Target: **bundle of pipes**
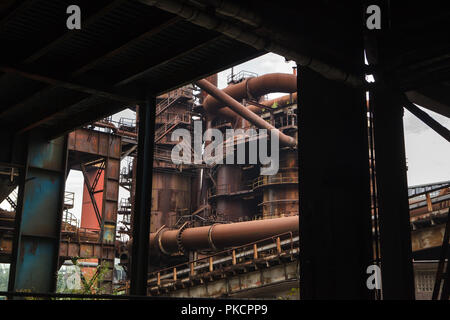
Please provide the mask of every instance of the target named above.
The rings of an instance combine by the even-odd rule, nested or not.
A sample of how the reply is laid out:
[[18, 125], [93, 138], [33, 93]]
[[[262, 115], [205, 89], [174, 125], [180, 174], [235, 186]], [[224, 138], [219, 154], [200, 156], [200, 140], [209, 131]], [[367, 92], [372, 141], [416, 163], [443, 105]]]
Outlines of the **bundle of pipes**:
[[235, 119], [240, 116], [254, 125], [258, 128], [263, 129], [272, 130], [278, 135], [281, 145], [292, 147], [296, 147], [297, 141], [293, 138], [283, 133], [257, 115], [253, 110], [258, 109], [255, 105], [247, 108], [234, 99], [242, 99], [246, 97], [259, 97], [271, 92], [285, 92], [292, 93], [297, 91], [297, 76], [289, 74], [273, 73], [254, 78], [250, 78], [236, 85], [229, 86], [222, 91], [206, 80], [200, 80], [195, 83], [198, 86], [209, 94], [203, 103], [203, 107], [207, 113], [208, 123], [210, 124], [212, 120], [219, 115]]
[[182, 251], [189, 251], [209, 249], [216, 250], [229, 247], [239, 246], [288, 232], [298, 233], [299, 229], [299, 216], [288, 217], [242, 222], [227, 224], [216, 224], [209, 226], [172, 230], [162, 228], [158, 231], [150, 234], [150, 252], [152, 255], [158, 252], [166, 254], [176, 253]]
[[[283, 92], [293, 94], [297, 92], [297, 76], [292, 74], [276, 73], [272, 73], [256, 77], [247, 79], [237, 84], [231, 85], [220, 91], [236, 100], [241, 101], [242, 99], [257, 98], [273, 92]], [[217, 98], [206, 90], [210, 94], [203, 102], [203, 106], [210, 120], [218, 116], [222, 116], [234, 119], [237, 115], [232, 109], [228, 108], [226, 103], [222, 100]], [[253, 112], [257, 112], [260, 108], [253, 106], [249, 106], [248, 109]]]

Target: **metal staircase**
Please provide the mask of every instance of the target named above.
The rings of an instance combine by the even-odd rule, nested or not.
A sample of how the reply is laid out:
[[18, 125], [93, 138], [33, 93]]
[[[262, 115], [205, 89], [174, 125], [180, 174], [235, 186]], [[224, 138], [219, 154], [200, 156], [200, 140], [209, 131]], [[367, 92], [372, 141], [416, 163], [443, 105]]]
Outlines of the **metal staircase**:
[[180, 121], [181, 120], [177, 118], [173, 118], [172, 120], [167, 123], [163, 124], [161, 127], [156, 130], [155, 135], [155, 143], [159, 142], [164, 136], [174, 128], [177, 126]]
[[181, 91], [175, 91], [174, 95], [172, 96], [168, 96], [167, 99], [162, 100], [161, 102], [157, 104], [156, 108], [155, 117], [159, 116], [160, 114], [166, 110], [177, 101], [182, 96]]
[[182, 114], [178, 114], [171, 119], [166, 123], [165, 123], [159, 128], [155, 131], [155, 143], [159, 142], [159, 141], [176, 127], [179, 123], [190, 124], [191, 122], [190, 118], [190, 114], [191, 113], [187, 112]]

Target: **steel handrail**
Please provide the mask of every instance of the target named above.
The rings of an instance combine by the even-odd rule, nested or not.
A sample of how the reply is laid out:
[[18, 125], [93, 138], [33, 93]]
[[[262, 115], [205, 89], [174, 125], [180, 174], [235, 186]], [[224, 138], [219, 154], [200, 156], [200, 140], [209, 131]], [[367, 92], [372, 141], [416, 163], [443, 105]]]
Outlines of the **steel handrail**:
[[[183, 263], [173, 266], [162, 269], [149, 273], [150, 276], [157, 276], [160, 274], [159, 278], [161, 279], [161, 273], [169, 272], [173, 274], [173, 270], [180, 269], [177, 273], [178, 274], [186, 273], [188, 269], [191, 270], [190, 265], [195, 265], [194, 270], [202, 269], [211, 264], [198, 265], [200, 261], [213, 259], [216, 256], [221, 255], [245, 248], [259, 243], [266, 242], [270, 240], [277, 242], [277, 239], [280, 239], [279, 244], [281, 247], [287, 244], [291, 244], [291, 250], [293, 250], [293, 243], [298, 241], [298, 236], [294, 238], [292, 232], [286, 232], [281, 234], [262, 239], [243, 245], [227, 249], [202, 258], [192, 261]], [[275, 244], [267, 245], [270, 248], [260, 247], [257, 251], [259, 252], [270, 249], [272, 249], [278, 245], [276, 242]], [[251, 254], [250, 250], [250, 253], [246, 252], [241, 253], [235, 256], [236, 259]], [[216, 260], [216, 264], [230, 260], [229, 257]], [[289, 238], [284, 240], [283, 239], [282, 243], [280, 238], [289, 235]], [[184, 269], [179, 268], [183, 266], [188, 266]], [[166, 275], [163, 275], [163, 279], [167, 277]], [[150, 279], [149, 279], [148, 282], [155, 281]]]

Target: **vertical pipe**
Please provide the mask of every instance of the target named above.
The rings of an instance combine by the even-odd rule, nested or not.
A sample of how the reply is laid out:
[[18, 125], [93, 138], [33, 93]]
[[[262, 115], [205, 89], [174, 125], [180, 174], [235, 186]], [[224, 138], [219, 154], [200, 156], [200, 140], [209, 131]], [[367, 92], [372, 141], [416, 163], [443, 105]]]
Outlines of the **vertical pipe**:
[[280, 237], [277, 237], [276, 239], [276, 243], [277, 253], [280, 254], [281, 252], [281, 244]]
[[211, 257], [213, 256], [209, 257], [209, 271], [212, 272], [213, 270], [213, 257]]
[[150, 223], [152, 178], [153, 152], [153, 147], [155, 123], [155, 97], [149, 96], [144, 106], [139, 106], [139, 122], [138, 145], [137, 170], [134, 213], [133, 218], [132, 233], [133, 239], [131, 262], [131, 278], [130, 293], [133, 295], [146, 295], [148, 262]]

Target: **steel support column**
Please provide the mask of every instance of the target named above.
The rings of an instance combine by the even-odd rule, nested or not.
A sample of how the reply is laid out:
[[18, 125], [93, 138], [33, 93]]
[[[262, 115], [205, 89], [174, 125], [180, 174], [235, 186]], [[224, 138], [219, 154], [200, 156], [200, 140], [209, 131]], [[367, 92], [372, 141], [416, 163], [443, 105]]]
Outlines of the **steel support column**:
[[43, 138], [43, 132], [34, 132], [29, 137], [26, 164], [19, 187], [18, 205], [16, 215], [15, 237], [13, 247], [12, 261], [9, 282], [9, 291], [54, 292], [56, 288], [57, 268], [62, 214], [63, 208], [67, 158], [67, 137], [62, 137], [49, 141]]
[[130, 286], [130, 294], [135, 295], [147, 295], [147, 290], [148, 257], [149, 247], [150, 219], [151, 207], [153, 154], [153, 145], [155, 129], [155, 114], [156, 102], [154, 97], [148, 97], [145, 105], [138, 106], [138, 145], [137, 168], [136, 181], [135, 202], [132, 227], [132, 246]]
[[[314, 72], [303, 68], [298, 72], [299, 114], [299, 186], [300, 208], [300, 291], [301, 299], [371, 299], [374, 295], [366, 286], [367, 275], [366, 268], [373, 263], [370, 211], [369, 169], [367, 123], [364, 91], [354, 89], [326, 79]], [[359, 59], [363, 64], [363, 50], [359, 54]]]
[[370, 100], [374, 107], [374, 129], [376, 174], [379, 215], [382, 282], [383, 299], [414, 299], [415, 294], [412, 258], [410, 223], [406, 168], [405, 150], [403, 126], [403, 117], [402, 98], [400, 94], [380, 85], [377, 90], [371, 91]]

